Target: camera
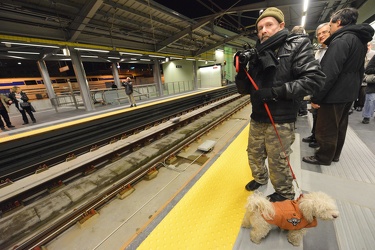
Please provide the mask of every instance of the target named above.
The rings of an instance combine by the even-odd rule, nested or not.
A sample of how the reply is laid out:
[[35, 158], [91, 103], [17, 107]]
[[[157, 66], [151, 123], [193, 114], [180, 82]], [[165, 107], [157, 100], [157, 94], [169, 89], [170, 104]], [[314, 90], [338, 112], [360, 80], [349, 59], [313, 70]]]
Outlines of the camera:
[[255, 48], [251, 48], [240, 52], [239, 53], [237, 52], [235, 56], [238, 56], [240, 65], [241, 64], [246, 64], [251, 61], [255, 61], [258, 57], [258, 54], [256, 49]]

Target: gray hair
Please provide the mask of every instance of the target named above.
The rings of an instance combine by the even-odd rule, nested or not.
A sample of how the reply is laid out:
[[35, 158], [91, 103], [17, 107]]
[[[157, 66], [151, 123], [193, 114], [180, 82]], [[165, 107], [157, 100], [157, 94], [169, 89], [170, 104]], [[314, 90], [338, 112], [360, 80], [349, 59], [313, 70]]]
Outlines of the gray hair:
[[315, 37], [317, 37], [317, 34], [318, 30], [325, 26], [331, 24], [328, 22], [326, 22], [321, 24], [316, 28]]

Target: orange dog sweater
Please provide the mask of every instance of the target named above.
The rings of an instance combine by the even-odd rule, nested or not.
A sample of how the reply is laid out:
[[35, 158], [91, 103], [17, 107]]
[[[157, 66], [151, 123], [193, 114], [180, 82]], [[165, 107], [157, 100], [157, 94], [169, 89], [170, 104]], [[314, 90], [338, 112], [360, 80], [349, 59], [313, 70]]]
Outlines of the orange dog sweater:
[[297, 201], [285, 200], [286, 201], [272, 203], [275, 211], [275, 215], [273, 219], [269, 220], [265, 219], [269, 224], [272, 224], [286, 230], [298, 230], [303, 228], [316, 227], [317, 225], [317, 219], [314, 217], [313, 221], [310, 223], [305, 219], [300, 210]]

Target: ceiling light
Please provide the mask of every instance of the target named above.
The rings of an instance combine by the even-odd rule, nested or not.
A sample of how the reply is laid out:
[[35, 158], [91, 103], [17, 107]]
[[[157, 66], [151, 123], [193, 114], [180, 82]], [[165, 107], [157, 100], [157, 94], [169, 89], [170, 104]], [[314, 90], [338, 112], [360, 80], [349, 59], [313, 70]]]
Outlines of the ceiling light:
[[138, 56], [142, 56], [142, 54], [136, 53], [121, 52], [120, 52], [119, 51], [120, 55], [131, 55]]
[[81, 56], [81, 57], [88, 58], [98, 58], [98, 56], [82, 55]]
[[176, 59], [181, 60], [183, 58], [177, 57], [170, 57], [170, 59]]
[[304, 0], [303, 7], [303, 12], [306, 12], [308, 8], [308, 6], [309, 0]]
[[15, 51], [8, 51], [8, 53], [12, 53], [25, 54], [39, 54], [41, 53], [35, 52], [29, 52]]
[[305, 26], [306, 16], [302, 16], [301, 26], [304, 27]]
[[85, 51], [97, 52], [104, 53], [109, 53], [109, 51], [107, 50], [99, 50], [93, 49], [79, 48], [73, 48], [76, 50], [82, 51], [80, 50]]
[[7, 56], [9, 57], [19, 59], [25, 59], [27, 58], [15, 56]]
[[2, 42], [0, 43], [9, 44], [19, 45], [26, 46], [42, 47], [51, 48], [60, 48], [57, 46], [44, 45], [38, 44], [30, 44], [24, 43], [8, 42]]
[[118, 57], [108, 57], [108, 59], [121, 59]]
[[150, 59], [139, 59], [142, 61], [150, 61]]
[[186, 60], [192, 61], [196, 61], [195, 60], [194, 58], [186, 58]]
[[149, 57], [161, 58], [165, 58], [165, 56], [149, 55]]

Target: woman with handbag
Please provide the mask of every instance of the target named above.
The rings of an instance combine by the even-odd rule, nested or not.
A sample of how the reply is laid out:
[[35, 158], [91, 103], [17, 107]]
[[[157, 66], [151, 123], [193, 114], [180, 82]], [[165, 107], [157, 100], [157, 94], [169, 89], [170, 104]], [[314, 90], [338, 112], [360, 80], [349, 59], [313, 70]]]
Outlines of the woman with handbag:
[[16, 107], [20, 112], [22, 116], [24, 123], [21, 125], [25, 125], [29, 123], [26, 113], [29, 115], [33, 123], [36, 123], [36, 120], [33, 114], [34, 109], [33, 108], [30, 102], [28, 102], [29, 98], [27, 96], [25, 92], [21, 91], [19, 87], [15, 86], [12, 89], [10, 95], [9, 93], [9, 98], [14, 102]]
[[366, 92], [365, 102], [362, 114], [363, 119], [362, 122], [364, 124], [369, 124], [370, 120], [370, 118], [374, 116], [373, 115], [375, 110], [375, 56], [373, 56], [371, 60], [369, 62], [365, 70], [365, 76], [364, 81], [367, 83]]

